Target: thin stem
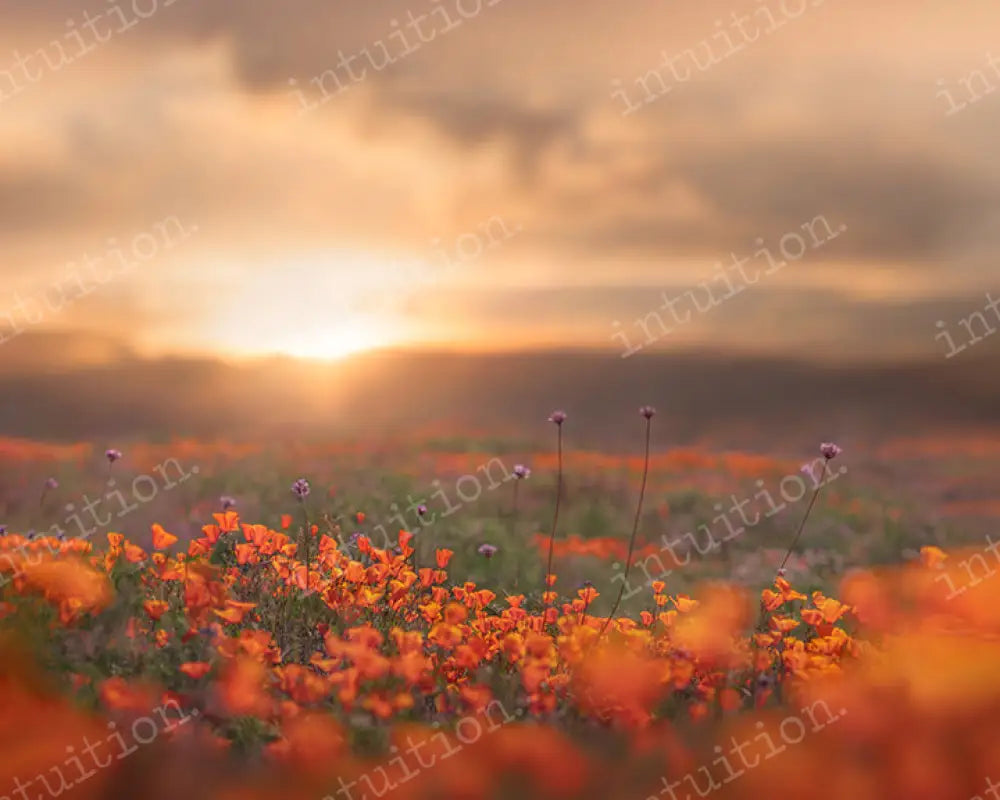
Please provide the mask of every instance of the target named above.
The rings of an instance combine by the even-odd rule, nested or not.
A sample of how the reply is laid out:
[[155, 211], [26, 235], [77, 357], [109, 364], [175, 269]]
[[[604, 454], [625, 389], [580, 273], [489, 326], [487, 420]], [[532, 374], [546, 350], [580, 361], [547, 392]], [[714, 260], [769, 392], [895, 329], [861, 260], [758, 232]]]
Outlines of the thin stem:
[[778, 569], [778, 575], [780, 575], [793, 551], [803, 531], [810, 514], [823, 487], [827, 472], [827, 459], [823, 463], [821, 480], [817, 485], [812, 496], [801, 521], [795, 536], [787, 552]]
[[[109, 461], [108, 468], [108, 478], [106, 486], [111, 487], [113, 480], [112, 474], [113, 466], [113, 462]], [[102, 503], [107, 498], [107, 494], [102, 494], [102, 496], [98, 499], [97, 503]], [[101, 492], [103, 493], [103, 486]]]
[[304, 520], [305, 582], [303, 607], [302, 611], [304, 636], [303, 641], [303, 661], [308, 661], [310, 646], [311, 634], [308, 609], [309, 581], [311, 564], [310, 549], [311, 528], [307, 510], [303, 499], [301, 501]]
[[582, 626], [588, 610], [590, 605], [590, 596], [588, 593], [588, 598], [578, 620], [578, 626]]
[[[509, 522], [508, 527], [508, 537], [510, 546], [513, 546], [516, 527], [517, 506], [519, 486], [521, 479], [516, 477], [513, 488], [513, 496]], [[516, 593], [519, 582], [519, 571], [515, 562], [514, 583], [514, 589]]]
[[305, 590], [308, 594], [309, 588], [310, 554], [310, 548], [311, 528], [307, 511], [303, 502], [302, 506], [304, 521], [304, 543], [306, 571], [305, 578]]
[[631, 566], [633, 553], [639, 525], [647, 482], [649, 466], [651, 431], [651, 418], [647, 416], [646, 423], [644, 467], [640, 491], [632, 532], [630, 539], [624, 577], [618, 596], [600, 632], [598, 639], [605, 633], [618, 609], [623, 596]]
[[551, 574], [554, 548], [554, 541], [557, 528], [562, 490], [562, 473], [563, 469], [562, 456], [562, 425], [558, 424], [557, 449], [558, 468], [557, 477], [557, 485], [556, 500], [553, 521], [550, 536], [546, 571], [543, 580], [543, 593], [549, 591], [548, 580], [548, 575]]
[[[780, 577], [786, 564], [801, 536], [826, 479], [828, 459], [824, 459], [821, 478], [815, 489], [801, 521], [795, 536], [778, 569], [775, 580]], [[756, 634], [765, 633], [767, 629], [767, 620], [769, 616], [762, 597], [760, 605], [761, 617], [755, 632], [751, 667], [753, 672], [753, 682], [752, 699], [755, 708], [757, 703], [759, 684], [756, 673], [759, 648]]]

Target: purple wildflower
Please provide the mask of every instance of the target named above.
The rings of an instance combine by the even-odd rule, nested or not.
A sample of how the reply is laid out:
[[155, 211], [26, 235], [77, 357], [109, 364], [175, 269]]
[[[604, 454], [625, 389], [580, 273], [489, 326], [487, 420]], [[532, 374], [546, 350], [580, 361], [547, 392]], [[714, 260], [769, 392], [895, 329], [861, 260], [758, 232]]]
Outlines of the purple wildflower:
[[639, 412], [641, 416], [648, 420], [652, 418], [656, 414], [656, 410], [651, 406], [646, 406], [640, 407]]
[[421, 504], [416, 507], [417, 514], [420, 516], [424, 516], [428, 510], [426, 505]]
[[220, 497], [220, 501], [223, 511], [226, 511], [236, 506], [236, 500], [230, 496], [225, 495]]
[[820, 450], [821, 453], [828, 461], [833, 459], [842, 453], [842, 448], [833, 442], [821, 443]]
[[105, 456], [111, 465], [112, 464], [123, 457], [122, 451], [115, 449], [109, 449], [105, 451]]
[[565, 412], [561, 410], [557, 410], [552, 413], [547, 420], [557, 425], [560, 425], [566, 420], [567, 416]]
[[7, 534], [7, 526], [5, 525], [0, 525], [0, 536], [3, 536]]
[[57, 480], [54, 477], [50, 477], [46, 480], [45, 485], [46, 489], [54, 489], [58, 488], [59, 484]]
[[518, 479], [525, 479], [531, 474], [531, 470], [527, 467], [521, 464], [516, 464], [513, 469], [514, 476]]
[[305, 499], [310, 494], [310, 486], [307, 480], [303, 478], [300, 478], [295, 481], [291, 488], [292, 492], [298, 497], [300, 501]]
[[487, 543], [481, 544], [478, 549], [478, 553], [488, 559], [492, 558], [498, 550], [497, 546]]

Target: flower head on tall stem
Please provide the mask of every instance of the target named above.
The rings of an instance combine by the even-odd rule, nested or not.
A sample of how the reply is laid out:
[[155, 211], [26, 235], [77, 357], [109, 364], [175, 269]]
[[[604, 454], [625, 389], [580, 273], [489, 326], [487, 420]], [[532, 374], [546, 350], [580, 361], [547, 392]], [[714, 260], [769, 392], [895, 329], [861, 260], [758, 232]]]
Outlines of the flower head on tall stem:
[[105, 452], [105, 456], [109, 463], [109, 465], [114, 463], [119, 460], [123, 457], [122, 451], [115, 449], [107, 449]]
[[58, 481], [53, 477], [48, 477], [45, 482], [41, 494], [39, 504], [39, 508], [43, 507], [47, 493], [51, 490], [57, 489], [59, 485]]
[[[522, 480], [526, 480], [531, 475], [531, 470], [526, 466], [522, 464], [516, 464], [512, 470], [515, 480], [513, 487], [513, 495], [510, 516], [512, 523], [517, 514], [518, 494], [519, 485]], [[511, 529], [511, 535], [513, 535], [513, 529]]]
[[[826, 476], [829, 462], [842, 453], [842, 449], [833, 442], [825, 442], [820, 445], [819, 450], [824, 459], [821, 465], [821, 473], [818, 480], [809, 464], [802, 467], [801, 471], [808, 474], [816, 483], [815, 488], [793, 539], [785, 555], [776, 572], [775, 583], [779, 578], [783, 579], [787, 572], [786, 565], [799, 540], [823, 486]], [[767, 630], [769, 615], [762, 596], [760, 607], [760, 621], [757, 629], [759, 633]], [[757, 669], [757, 656], [759, 648], [756, 637], [754, 637], [753, 660], [753, 669]], [[753, 701], [756, 706], [759, 687], [760, 681], [756, 680], [753, 686]]]
[[556, 499], [553, 520], [550, 535], [546, 570], [543, 582], [544, 586], [543, 593], [551, 588], [553, 582], [551, 578], [552, 572], [552, 564], [554, 549], [554, 541], [557, 528], [562, 492], [562, 438], [563, 424], [567, 418], [565, 411], [557, 410], [550, 415], [549, 421], [555, 424], [558, 430], [557, 443], [557, 478]]
[[810, 477], [816, 480], [816, 486], [802, 519], [790, 546], [778, 569], [778, 576], [782, 575], [789, 559], [801, 535], [822, 488], [826, 476], [828, 463], [842, 453], [842, 448], [831, 442], [825, 442], [820, 445], [820, 452], [824, 459], [821, 466], [821, 474], [817, 480], [809, 465], [805, 465], [802, 470], [804, 472], [808, 470]]
[[[511, 507], [508, 517], [508, 539], [514, 541], [518, 509], [518, 492], [521, 481], [526, 479], [531, 475], [531, 470], [526, 466], [522, 464], [515, 464], [512, 471], [515, 480], [513, 485]], [[514, 581], [514, 588], [516, 592], [519, 583], [520, 571], [515, 564]]]
[[220, 502], [223, 511], [227, 511], [237, 505], [236, 500], [230, 496], [226, 495], [220, 496]]
[[641, 516], [649, 469], [651, 433], [651, 421], [656, 412], [651, 406], [644, 406], [639, 409], [640, 414], [645, 420], [645, 434], [644, 465], [638, 502], [628, 549], [624, 576], [619, 593], [608, 616], [603, 625], [597, 640], [605, 633], [620, 605], [632, 563], [634, 548]]
[[[310, 493], [310, 483], [304, 478], [299, 478], [293, 484], [291, 488], [292, 493], [297, 497], [301, 505], [304, 523], [302, 531], [302, 552], [304, 556], [304, 593], [307, 597], [313, 593], [310, 587], [311, 557], [310, 548], [311, 525], [305, 500]], [[303, 635], [302, 642], [302, 657], [304, 661], [307, 657], [311, 635], [310, 622], [310, 616], [306, 607], [302, 612]]]
[[834, 443], [831, 442], [821, 443], [820, 452], [827, 461], [834, 459], [843, 452], [841, 447]]
[[488, 559], [490, 559], [498, 552], [498, 548], [490, 543], [485, 543], [480, 545], [476, 552]]

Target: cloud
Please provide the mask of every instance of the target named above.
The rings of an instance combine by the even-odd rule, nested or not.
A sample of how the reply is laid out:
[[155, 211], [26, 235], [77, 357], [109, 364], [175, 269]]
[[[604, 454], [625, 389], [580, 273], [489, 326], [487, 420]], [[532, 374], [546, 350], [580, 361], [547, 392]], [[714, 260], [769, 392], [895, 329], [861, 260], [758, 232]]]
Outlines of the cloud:
[[[850, 231], [837, 246], [837, 256], [865, 261], [889, 261], [945, 270], [949, 265], [941, 262], [960, 257], [968, 243], [1000, 247], [1000, 234], [994, 224], [1000, 211], [1000, 184], [991, 170], [953, 162], [945, 155], [932, 157], [916, 152], [907, 153], [845, 136], [834, 142], [815, 140], [790, 142], [733, 140], [721, 146], [694, 143], [684, 148], [682, 157], [667, 155], [650, 164], [632, 184], [617, 180], [607, 193], [611, 206], [578, 241], [579, 249], [642, 249], [654, 254], [689, 251], [725, 254], [730, 250], [745, 251], [756, 238], [775, 239], [822, 214], [835, 226], [846, 225]], [[698, 200], [705, 214], [694, 221], [676, 216], [664, 197], [678, 185]]]
[[[740, 302], [749, 314], [790, 314], [800, 334], [786, 337], [791, 348], [822, 332], [798, 306], [848, 328], [871, 311], [866, 293], [913, 302], [991, 287], [1000, 279], [1000, 167], [994, 155], [1000, 93], [947, 118], [936, 88], [982, 65], [996, 4], [973, 0], [957, 15], [948, 9], [909, 9], [905, 27], [893, 2], [831, 1], [626, 117], [612, 94], [612, 80], [629, 88], [667, 55], [695, 47], [743, 5], [725, 0], [682, 6], [639, 0], [626, 7], [590, 0], [538, 3], [504, 0], [304, 115], [288, 81], [302, 87], [347, 54], [386, 40], [396, 23], [434, 8], [430, 0], [384, 2], [179, 0], [99, 50], [0, 104], [0, 229], [6, 248], [0, 268], [2, 287], [49, 280], [61, 265], [115, 236], [129, 236], [172, 214], [201, 230], [180, 255], [130, 280], [129, 289], [79, 305], [73, 321], [113, 330], [122, 324], [103, 305], [141, 303], [145, 334], [165, 338], [171, 313], [236, 318], [244, 309], [217, 310], [227, 296], [269, 301], [276, 327], [295, 324], [295, 290], [327, 295], [379, 262], [422, 257], [496, 216], [524, 226], [517, 238], [433, 289], [459, 308], [477, 306], [484, 291], [509, 299], [480, 320], [465, 312], [450, 335], [477, 340], [506, 323], [568, 341], [601, 339], [613, 315], [566, 287], [592, 287], [598, 299], [650, 285], [690, 285], [718, 259], [777, 239], [819, 215], [848, 229], [817, 258], [782, 277], [788, 307], [763, 290]], [[79, 1], [0, 2], [5, 22], [0, 52], [43, 46], [83, 12]], [[433, 304], [418, 298], [398, 305], [431, 331]], [[547, 305], [513, 290], [546, 291], [561, 299]], [[734, 331], [763, 331], [739, 320], [736, 310], [725, 318]], [[897, 349], [920, 332], [890, 337]], [[841, 298], [831, 310], [817, 291]], [[93, 14], [108, 4], [87, 0]]]

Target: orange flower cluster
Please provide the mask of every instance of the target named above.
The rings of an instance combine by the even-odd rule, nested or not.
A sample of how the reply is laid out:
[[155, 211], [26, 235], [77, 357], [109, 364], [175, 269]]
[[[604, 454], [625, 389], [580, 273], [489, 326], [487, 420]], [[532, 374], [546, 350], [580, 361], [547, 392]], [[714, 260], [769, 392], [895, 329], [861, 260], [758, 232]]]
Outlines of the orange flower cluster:
[[[164, 750], [178, 754], [197, 741], [201, 759], [221, 749], [256, 750], [269, 771], [252, 779], [210, 759], [218, 797], [328, 796], [493, 797], [508, 783], [522, 797], [691, 797], [712, 785], [722, 797], [761, 797], [777, 791], [805, 797], [919, 797], [966, 800], [992, 775], [1000, 780], [1000, 683], [1000, 584], [983, 580], [957, 596], [945, 553], [926, 548], [921, 561], [894, 572], [855, 574], [843, 585], [841, 599], [798, 591], [781, 577], [756, 600], [727, 585], [708, 586], [696, 597], [670, 594], [664, 581], [653, 582], [650, 610], [608, 621], [591, 613], [598, 592], [588, 586], [570, 597], [498, 597], [488, 589], [449, 578], [450, 550], [438, 549], [431, 564], [415, 566], [411, 535], [403, 530], [393, 551], [376, 548], [363, 535], [346, 551], [314, 528], [277, 530], [243, 522], [229, 510], [183, 548], [175, 535], [154, 525], [151, 554], [113, 533], [101, 554], [80, 543], [37, 543], [7, 536], [0, 558], [5, 623], [33, 602], [60, 609], [52, 634], [78, 695], [119, 720], [129, 718], [137, 741], [145, 718], [165, 729]], [[0, 754], [0, 778], [24, 781], [66, 761], [63, 734], [78, 738], [92, 721], [58, 699], [46, 699], [47, 712], [74, 722], [29, 733], [40, 740], [21, 755]], [[34, 713], [26, 681], [7, 677], [5, 726]], [[106, 631], [115, 649], [104, 663], [94, 646], [95, 631]], [[121, 777], [111, 769], [87, 789]], [[595, 736], [603, 736], [607, 750], [590, 751]]]
[[[552, 542], [554, 557], [579, 556], [591, 556], [605, 561], [614, 560], [625, 561], [628, 556], [628, 542], [610, 537], [597, 537], [583, 538], [576, 534], [571, 534]], [[655, 544], [650, 544], [637, 548], [633, 554], [633, 563], [655, 554], [665, 566], [681, 566], [675, 562], [671, 563], [670, 554], [665, 552], [662, 547]], [[549, 534], [535, 534], [534, 543], [540, 552], [547, 553], [549, 546]]]
[[[55, 538], [28, 539], [17, 534], [0, 538], [0, 580], [3, 585], [11, 585], [13, 595], [41, 594], [58, 607], [60, 622], [65, 625], [72, 623], [80, 614], [102, 610], [111, 602], [112, 594], [107, 576], [87, 563], [83, 557], [91, 551], [90, 543], [79, 540], [61, 541]], [[13, 612], [16, 607], [9, 602], [0, 602], [0, 618]]]

